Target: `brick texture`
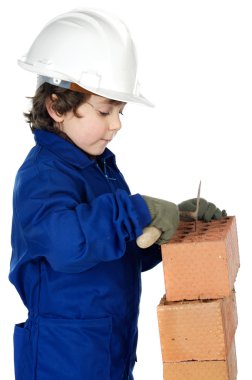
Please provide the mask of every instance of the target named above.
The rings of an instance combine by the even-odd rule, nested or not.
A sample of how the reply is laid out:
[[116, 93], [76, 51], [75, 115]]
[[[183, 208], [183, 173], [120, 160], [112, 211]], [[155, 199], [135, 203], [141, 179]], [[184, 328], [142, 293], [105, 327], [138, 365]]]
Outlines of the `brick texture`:
[[177, 231], [168, 244], [162, 245], [162, 254], [165, 284], [166, 294], [166, 299], [170, 301], [204, 299], [216, 299], [229, 296], [232, 292], [237, 273], [240, 265], [239, 256], [236, 223], [235, 217], [228, 217], [220, 220], [213, 220], [207, 223], [202, 221], [192, 222], [181, 222]]
[[173, 362], [197, 360], [197, 361], [214, 360], [226, 360], [234, 337], [237, 325], [237, 316], [235, 295], [234, 291], [230, 296], [222, 299], [202, 301], [201, 300], [189, 301], [169, 302], [163, 297], [157, 309], [161, 347], [163, 362]]
[[226, 360], [199, 361], [193, 361], [169, 363], [163, 363], [163, 368], [164, 380], [236, 380], [237, 373], [235, 343], [234, 340], [230, 349], [229, 354]]

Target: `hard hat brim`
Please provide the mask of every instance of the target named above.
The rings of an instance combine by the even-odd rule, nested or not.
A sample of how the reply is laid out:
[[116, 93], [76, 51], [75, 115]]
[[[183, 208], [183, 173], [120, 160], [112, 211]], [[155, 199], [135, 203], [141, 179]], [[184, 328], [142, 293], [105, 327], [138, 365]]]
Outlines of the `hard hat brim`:
[[83, 85], [83, 84], [74, 80], [74, 78], [68, 78], [68, 81], [61, 79], [66, 76], [59, 73], [55, 73], [55, 78], [48, 77], [41, 72], [41, 74], [34, 70], [33, 66], [28, 64], [22, 60], [18, 60], [18, 64], [23, 68], [29, 71], [34, 72], [38, 74], [38, 87], [45, 82], [64, 88], [71, 89], [70, 87], [71, 83], [75, 83], [84, 89], [95, 94], [106, 98], [123, 102], [128, 103], [133, 103], [142, 104], [151, 107], [156, 106], [141, 94], [134, 95], [101, 88], [97, 88], [90, 86]]

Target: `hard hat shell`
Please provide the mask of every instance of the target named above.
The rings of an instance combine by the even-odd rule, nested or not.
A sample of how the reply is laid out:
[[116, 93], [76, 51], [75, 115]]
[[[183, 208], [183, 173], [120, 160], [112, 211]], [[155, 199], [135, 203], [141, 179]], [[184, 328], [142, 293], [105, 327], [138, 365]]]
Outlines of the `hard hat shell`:
[[153, 104], [140, 94], [139, 84], [137, 80], [137, 60], [135, 47], [130, 34], [125, 24], [117, 18], [104, 11], [91, 9], [77, 9], [58, 16], [47, 23], [34, 41], [26, 55], [17, 61], [21, 67], [37, 74], [43, 78], [40, 84], [47, 78], [51, 78], [50, 82], [63, 87], [72, 82], [95, 94], [119, 101], [140, 103], [150, 106]]

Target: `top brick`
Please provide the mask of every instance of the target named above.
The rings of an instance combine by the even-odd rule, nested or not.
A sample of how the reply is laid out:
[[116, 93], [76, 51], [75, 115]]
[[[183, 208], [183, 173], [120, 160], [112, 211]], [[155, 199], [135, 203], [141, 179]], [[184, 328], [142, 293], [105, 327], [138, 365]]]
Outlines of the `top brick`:
[[167, 301], [192, 300], [199, 299], [213, 299], [222, 298], [230, 295], [232, 291], [238, 270], [240, 265], [237, 234], [236, 221], [234, 216], [216, 220], [208, 222], [199, 221], [195, 222], [181, 222], [175, 234], [168, 244], [162, 245], [162, 254], [165, 284], [166, 296]]

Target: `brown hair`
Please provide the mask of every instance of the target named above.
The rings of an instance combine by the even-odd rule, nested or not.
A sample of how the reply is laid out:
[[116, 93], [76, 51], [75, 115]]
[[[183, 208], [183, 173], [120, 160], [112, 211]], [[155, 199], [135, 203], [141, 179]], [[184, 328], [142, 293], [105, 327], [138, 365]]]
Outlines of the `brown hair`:
[[[24, 114], [27, 123], [29, 124], [32, 131], [40, 129], [55, 133], [67, 139], [69, 139], [65, 133], [60, 130], [58, 123], [55, 122], [48, 113], [46, 106], [46, 99], [51, 98], [53, 101], [53, 107], [56, 112], [62, 115], [72, 110], [75, 116], [79, 117], [77, 110], [80, 105], [84, 103], [88, 100], [92, 93], [88, 92], [80, 92], [74, 91], [56, 86], [48, 83], [43, 83], [36, 91], [34, 97], [31, 97], [32, 101], [32, 107], [30, 111]], [[55, 93], [55, 97], [51, 96]]]

